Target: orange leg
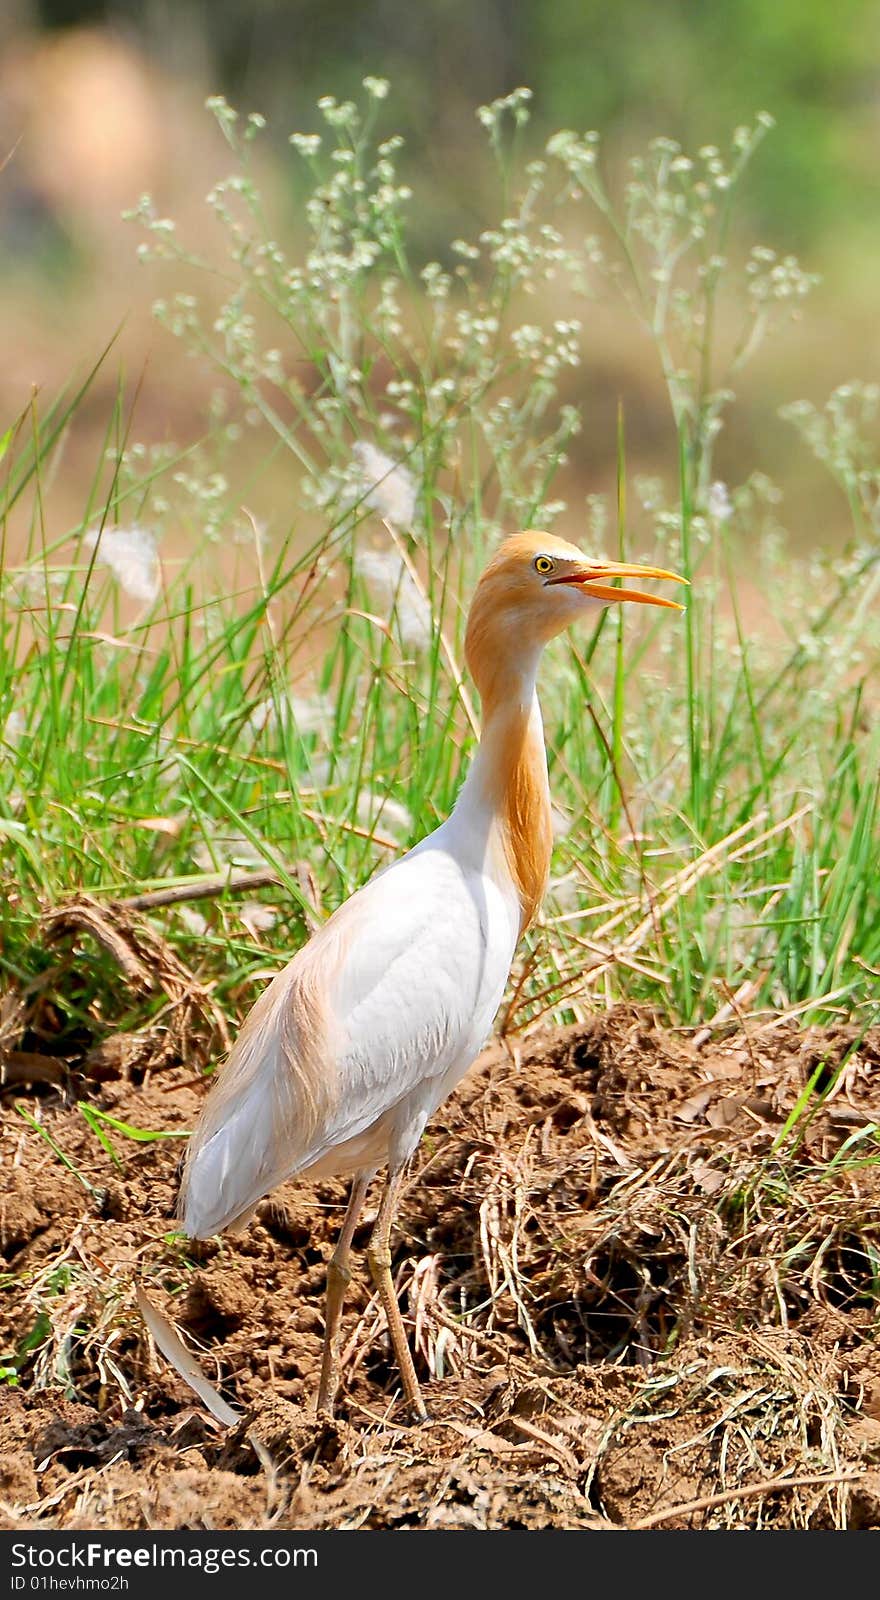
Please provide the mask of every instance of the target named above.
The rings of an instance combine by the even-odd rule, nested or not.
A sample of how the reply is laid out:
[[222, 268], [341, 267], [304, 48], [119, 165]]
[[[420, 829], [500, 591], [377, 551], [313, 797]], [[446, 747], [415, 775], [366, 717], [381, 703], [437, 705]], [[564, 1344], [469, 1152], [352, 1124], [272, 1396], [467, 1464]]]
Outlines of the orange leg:
[[345, 1292], [351, 1278], [348, 1264], [354, 1232], [365, 1200], [370, 1179], [360, 1174], [354, 1180], [340, 1235], [334, 1252], [328, 1265], [325, 1307], [325, 1328], [320, 1379], [316, 1411], [332, 1416], [334, 1401], [339, 1381], [339, 1331]]
[[367, 1258], [373, 1280], [385, 1313], [393, 1350], [400, 1372], [407, 1403], [418, 1419], [426, 1420], [427, 1413], [408, 1344], [391, 1274], [390, 1234], [395, 1214], [403, 1172], [402, 1168], [388, 1175], [382, 1196], [376, 1221], [367, 1250]]

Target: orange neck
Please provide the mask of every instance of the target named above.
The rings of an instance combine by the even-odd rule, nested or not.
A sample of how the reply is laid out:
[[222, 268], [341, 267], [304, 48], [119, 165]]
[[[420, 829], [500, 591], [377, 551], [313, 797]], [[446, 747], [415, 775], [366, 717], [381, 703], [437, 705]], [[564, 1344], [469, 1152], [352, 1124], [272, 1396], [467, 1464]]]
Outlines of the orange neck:
[[521, 934], [535, 916], [546, 888], [552, 845], [552, 828], [546, 756], [540, 710], [534, 687], [534, 670], [518, 674], [515, 670], [504, 674], [505, 694], [497, 693], [498, 675], [476, 680], [483, 701], [484, 731], [468, 785], [481, 809], [490, 814], [492, 835], [503, 851], [503, 858], [521, 905]]

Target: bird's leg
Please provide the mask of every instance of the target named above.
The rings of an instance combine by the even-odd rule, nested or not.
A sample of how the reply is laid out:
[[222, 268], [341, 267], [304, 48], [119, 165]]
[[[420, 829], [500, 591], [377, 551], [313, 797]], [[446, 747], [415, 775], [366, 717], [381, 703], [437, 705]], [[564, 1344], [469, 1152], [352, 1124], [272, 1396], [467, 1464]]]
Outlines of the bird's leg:
[[394, 1354], [400, 1371], [407, 1402], [413, 1413], [422, 1420], [427, 1419], [427, 1412], [413, 1363], [391, 1274], [390, 1232], [396, 1211], [403, 1169], [389, 1173], [381, 1199], [376, 1221], [367, 1247], [367, 1258], [374, 1284], [385, 1313]]
[[325, 1328], [320, 1379], [316, 1411], [332, 1415], [334, 1401], [339, 1379], [339, 1330], [344, 1297], [351, 1275], [347, 1265], [354, 1233], [363, 1206], [370, 1180], [369, 1176], [361, 1174], [354, 1179], [342, 1227], [336, 1247], [328, 1264], [325, 1306]]

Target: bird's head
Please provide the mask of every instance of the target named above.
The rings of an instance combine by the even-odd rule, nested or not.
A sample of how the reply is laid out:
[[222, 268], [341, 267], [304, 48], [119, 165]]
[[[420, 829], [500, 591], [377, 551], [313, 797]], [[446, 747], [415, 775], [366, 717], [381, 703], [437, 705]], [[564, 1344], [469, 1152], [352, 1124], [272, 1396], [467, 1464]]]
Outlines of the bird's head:
[[499, 657], [509, 658], [511, 649], [529, 657], [568, 626], [612, 602], [632, 602], [682, 610], [676, 601], [624, 586], [615, 586], [615, 580], [664, 579], [684, 583], [678, 575], [655, 567], [610, 562], [586, 557], [577, 547], [552, 534], [532, 531], [515, 534], [501, 545], [479, 581], [469, 613], [465, 647], [469, 669], [479, 685], [487, 670], [500, 664]]

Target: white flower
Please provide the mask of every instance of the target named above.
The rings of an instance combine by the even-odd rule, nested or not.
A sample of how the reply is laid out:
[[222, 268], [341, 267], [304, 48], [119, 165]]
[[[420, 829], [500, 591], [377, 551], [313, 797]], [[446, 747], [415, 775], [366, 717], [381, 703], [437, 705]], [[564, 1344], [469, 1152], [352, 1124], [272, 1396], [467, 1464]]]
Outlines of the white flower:
[[416, 499], [416, 484], [410, 472], [402, 465], [394, 461], [370, 442], [360, 441], [353, 446], [353, 453], [359, 472], [360, 486], [367, 504], [397, 529], [409, 531], [413, 523]]
[[716, 481], [711, 485], [708, 496], [707, 507], [710, 517], [717, 522], [722, 523], [728, 521], [734, 511], [727, 486], [721, 481]]
[[397, 551], [380, 551], [366, 550], [358, 552], [355, 558], [355, 570], [364, 580], [375, 604], [394, 615], [401, 644], [407, 649], [420, 650], [429, 648], [433, 633], [433, 623], [430, 605], [427, 598], [418, 587]]
[[303, 157], [311, 157], [318, 154], [321, 144], [321, 136], [314, 134], [305, 134], [301, 132], [296, 132], [290, 135], [289, 141]]
[[84, 543], [90, 551], [98, 546], [96, 561], [107, 567], [122, 589], [133, 599], [147, 603], [155, 601], [160, 591], [160, 575], [156, 539], [150, 531], [134, 526], [128, 529], [118, 528], [92, 529], [84, 534]]

